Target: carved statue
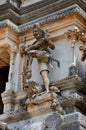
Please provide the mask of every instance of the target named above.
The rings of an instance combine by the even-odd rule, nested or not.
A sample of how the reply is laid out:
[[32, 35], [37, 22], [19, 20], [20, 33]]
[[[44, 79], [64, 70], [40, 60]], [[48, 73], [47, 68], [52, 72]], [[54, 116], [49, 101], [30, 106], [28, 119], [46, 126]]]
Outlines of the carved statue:
[[31, 76], [28, 76], [29, 75], [31, 75], [31, 71], [32, 59], [35, 58], [37, 59], [39, 66], [40, 74], [42, 78], [46, 91], [47, 92], [49, 92], [49, 80], [48, 76], [49, 72], [48, 66], [49, 64], [52, 68], [53, 67], [52, 62], [52, 61], [56, 61], [59, 68], [60, 66], [59, 61], [54, 59], [52, 56], [51, 51], [50, 53], [50, 49], [54, 50], [55, 48], [55, 47], [49, 38], [48, 32], [47, 34], [44, 30], [40, 29], [39, 25], [37, 24], [33, 26], [33, 36], [35, 37], [36, 41], [31, 45], [26, 47], [24, 44], [22, 47], [23, 52], [21, 51], [25, 58], [23, 59], [27, 60], [23, 63], [25, 63], [24, 67], [25, 69], [23, 74], [26, 75], [26, 76], [23, 77], [28, 80]]
[[42, 30], [39, 28], [39, 25], [34, 25], [33, 30], [33, 34], [36, 39], [36, 40], [31, 47], [27, 47], [25, 51], [30, 55], [35, 58], [37, 58], [39, 66], [40, 74], [43, 80], [45, 87], [46, 91], [49, 92], [49, 80], [48, 75], [49, 71], [48, 67], [49, 57], [50, 56], [48, 47], [52, 49], [55, 49], [55, 47], [49, 39], [47, 34]]
[[85, 61], [86, 57], [86, 47], [82, 46], [80, 46], [79, 49], [82, 53], [81, 61]]

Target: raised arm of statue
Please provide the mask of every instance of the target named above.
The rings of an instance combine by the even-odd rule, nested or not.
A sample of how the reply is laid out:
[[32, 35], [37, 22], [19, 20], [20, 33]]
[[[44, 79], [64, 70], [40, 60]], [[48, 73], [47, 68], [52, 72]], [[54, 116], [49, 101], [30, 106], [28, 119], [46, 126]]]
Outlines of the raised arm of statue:
[[38, 25], [34, 25], [33, 28], [33, 35], [36, 40], [33, 44], [32, 46], [27, 49], [27, 53], [31, 55], [36, 58], [37, 58], [37, 62], [38, 60], [40, 74], [42, 78], [46, 91], [47, 92], [49, 92], [49, 79], [48, 75], [49, 71], [48, 67], [50, 58], [51, 57], [51, 53], [49, 51], [48, 53], [48, 48], [53, 49], [51, 50], [55, 49], [55, 47], [49, 38], [48, 34], [43, 30], [41, 29], [40, 28]]

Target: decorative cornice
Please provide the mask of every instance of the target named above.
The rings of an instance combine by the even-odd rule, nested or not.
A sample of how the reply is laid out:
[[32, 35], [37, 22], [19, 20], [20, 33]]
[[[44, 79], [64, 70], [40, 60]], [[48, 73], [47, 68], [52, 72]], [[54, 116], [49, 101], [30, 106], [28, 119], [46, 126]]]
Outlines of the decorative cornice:
[[51, 22], [57, 19], [64, 18], [66, 16], [68, 16], [74, 13], [76, 13], [80, 15], [86, 20], [86, 13], [76, 4], [74, 5], [61, 10], [55, 12], [47, 15], [39, 18], [26, 23], [18, 26], [19, 25], [17, 25], [10, 20], [9, 19], [1, 21], [0, 24], [0, 28], [2, 28], [8, 26], [10, 27], [17, 32], [23, 32], [27, 30], [32, 28], [35, 23], [40, 23], [38, 24], [42, 25], [46, 23]]
[[73, 88], [77, 88], [77, 86], [78, 84], [76, 83], [80, 83], [82, 81], [81, 78], [76, 75], [77, 76], [70, 76], [64, 79], [50, 83], [50, 86], [57, 86], [61, 91], [68, 90], [72, 88], [73, 90]]
[[86, 113], [86, 103], [82, 95], [79, 95], [79, 94], [75, 92], [75, 93], [68, 95], [70, 96], [64, 97], [58, 97], [59, 102], [60, 102], [62, 107], [65, 109], [65, 108], [76, 107], [80, 109], [81, 110]]
[[72, 99], [77, 100], [75, 99], [83, 101], [83, 97], [76, 93], [76, 92], [66, 97], [63, 97], [59, 98], [60, 103], [61, 102], [64, 102]]
[[58, 19], [62, 18], [71, 14], [76, 13], [80, 15], [86, 20], [86, 14], [79, 6], [75, 4], [76, 5], [71, 6], [61, 10], [55, 12], [45, 16], [32, 21], [21, 25], [19, 27], [19, 31], [22, 32], [27, 30], [31, 28], [32, 28], [32, 27], [35, 23], [39, 23], [41, 25], [55, 20]]
[[0, 22], [0, 28], [2, 28], [8, 26], [12, 29], [16, 31], [17, 33], [18, 31], [18, 26], [8, 19], [6, 20], [4, 20]]

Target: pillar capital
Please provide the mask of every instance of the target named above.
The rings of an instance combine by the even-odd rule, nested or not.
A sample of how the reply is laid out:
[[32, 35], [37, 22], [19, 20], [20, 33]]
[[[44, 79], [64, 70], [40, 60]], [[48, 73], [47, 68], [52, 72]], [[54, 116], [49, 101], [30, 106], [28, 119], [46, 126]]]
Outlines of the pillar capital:
[[75, 27], [72, 31], [72, 29], [67, 31], [67, 35], [69, 39], [71, 39], [72, 42], [74, 42], [78, 41], [80, 32], [81, 31], [77, 28], [79, 27]]

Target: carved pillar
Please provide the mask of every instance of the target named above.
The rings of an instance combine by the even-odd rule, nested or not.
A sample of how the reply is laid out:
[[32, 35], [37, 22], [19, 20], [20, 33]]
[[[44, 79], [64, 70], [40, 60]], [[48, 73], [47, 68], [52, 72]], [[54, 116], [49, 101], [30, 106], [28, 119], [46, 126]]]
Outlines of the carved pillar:
[[14, 73], [15, 77], [14, 81], [15, 83], [15, 92], [17, 92], [21, 91], [21, 81], [22, 69], [21, 71], [22, 63], [21, 59], [22, 61], [21, 56], [19, 50], [16, 56], [15, 67], [14, 72], [15, 70], [15, 75]]
[[16, 50], [16, 45], [13, 49], [13, 47], [11, 47], [10, 58], [10, 68], [8, 80], [10, 83], [12, 81], [13, 71], [14, 64], [15, 62]]
[[74, 29], [75, 30], [68, 30], [67, 35], [70, 40], [71, 38], [71, 42], [72, 54], [72, 65], [69, 69], [69, 76], [73, 76], [78, 74], [78, 69], [77, 71], [76, 63], [75, 50], [75, 45], [78, 40], [79, 36], [79, 30], [76, 26]]
[[9, 112], [14, 110], [14, 106], [15, 102], [14, 99], [15, 101], [14, 93], [10, 91], [6, 91], [1, 94], [3, 103], [4, 104], [4, 108], [3, 112], [5, 113], [9, 113]]
[[6, 91], [11, 90], [9, 91], [14, 91], [13, 88], [15, 84], [13, 82], [13, 73], [14, 69], [15, 59], [17, 52], [17, 47], [15, 46], [11, 46], [10, 51], [10, 66], [9, 71], [8, 82], [6, 84]]
[[14, 101], [15, 103], [14, 98], [15, 100], [14, 95], [15, 97], [14, 92], [15, 88], [15, 84], [13, 80], [14, 75], [13, 77], [14, 70], [15, 58], [16, 58], [17, 50], [16, 46], [11, 46], [10, 51], [10, 67], [9, 71], [8, 82], [6, 84], [6, 88], [5, 92], [4, 92], [1, 94], [3, 103], [4, 105], [4, 113], [7, 113], [14, 110], [14, 103], [15, 105]]

